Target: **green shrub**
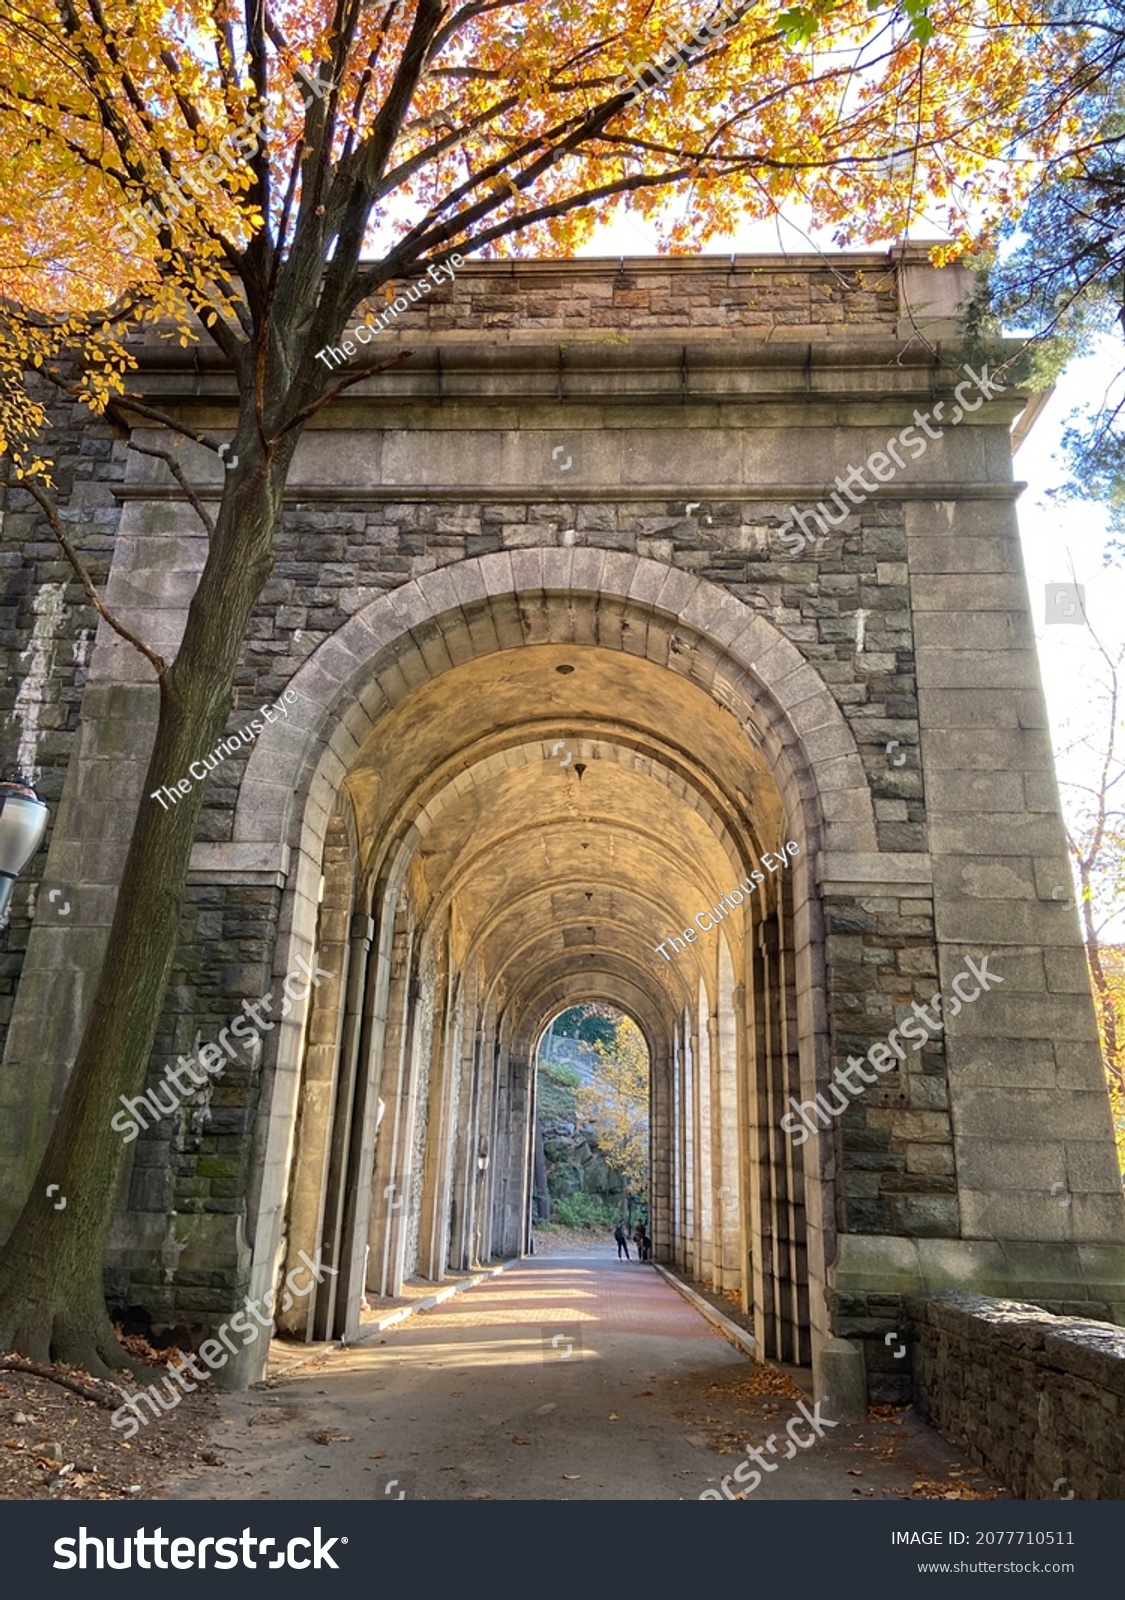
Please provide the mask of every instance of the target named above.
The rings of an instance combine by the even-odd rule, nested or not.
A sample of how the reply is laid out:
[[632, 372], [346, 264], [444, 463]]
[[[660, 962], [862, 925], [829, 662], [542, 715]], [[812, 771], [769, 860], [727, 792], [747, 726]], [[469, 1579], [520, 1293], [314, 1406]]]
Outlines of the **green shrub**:
[[548, 1062], [543, 1064], [541, 1071], [549, 1080], [558, 1085], [572, 1088], [582, 1084], [582, 1075], [573, 1067], [564, 1063], [552, 1063]]
[[541, 1125], [555, 1124], [574, 1125], [577, 1116], [575, 1090], [581, 1080], [574, 1069], [560, 1065], [540, 1068], [538, 1079], [538, 1114]]
[[598, 1197], [584, 1192], [580, 1192], [569, 1196], [558, 1198], [553, 1205], [554, 1220], [566, 1226], [578, 1228], [585, 1227], [613, 1227], [620, 1217], [613, 1207]]

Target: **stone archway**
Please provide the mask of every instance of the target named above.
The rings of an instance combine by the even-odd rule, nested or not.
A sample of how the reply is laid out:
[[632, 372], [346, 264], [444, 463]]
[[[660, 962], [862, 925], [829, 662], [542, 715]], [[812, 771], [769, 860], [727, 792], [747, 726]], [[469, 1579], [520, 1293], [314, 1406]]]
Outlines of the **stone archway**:
[[[323, 943], [328, 907], [348, 906], [354, 928], [350, 948], [337, 927], [333, 948], [349, 970], [317, 997], [307, 1035], [283, 1031], [262, 1106], [267, 1113], [255, 1231], [255, 1279], [273, 1280], [279, 1250], [325, 1244], [341, 1270], [334, 1308], [317, 1307], [320, 1334], [354, 1324], [367, 1239], [384, 1289], [407, 1266], [441, 1277], [453, 1238], [481, 1237], [476, 1213], [489, 1207], [504, 1248], [521, 1247], [533, 1041], [545, 1005], [591, 986], [644, 1016], [653, 1039], [654, 1219], [658, 1249], [687, 1269], [737, 1288], [762, 1321], [768, 1352], [807, 1361], [811, 1340], [826, 1335], [826, 1231], [805, 1219], [834, 1215], [830, 1161], [818, 1152], [806, 1168], [775, 1144], [776, 1101], [825, 1077], [828, 1055], [815, 868], [824, 855], [875, 851], [871, 798], [850, 730], [826, 685], [773, 625], [721, 589], [639, 557], [552, 548], [484, 558], [428, 575], [359, 611], [296, 673], [290, 721], [266, 729], [245, 770], [230, 848], [264, 854], [280, 840], [292, 853], [275, 966], [282, 973]], [[492, 902], [471, 933], [457, 938], [455, 901], [492, 870], [489, 850], [458, 856], [456, 877], [428, 887], [424, 918], [403, 917], [412, 871], [464, 804], [503, 776], [537, 783], [565, 733], [567, 784], [604, 770], [669, 797], [710, 841], [708, 865], [643, 818], [602, 820], [638, 852], [660, 852], [670, 874], [696, 887], [680, 897], [682, 926], [691, 926], [691, 896], [714, 905], [782, 837], [799, 846], [788, 880], [770, 878], [737, 934], [724, 927], [703, 961], [677, 966], [656, 950], [671, 925], [650, 880], [615, 883], [616, 904], [590, 922], [588, 948], [567, 896], [592, 895], [576, 865]], [[408, 728], [412, 705], [442, 717], [437, 689], [460, 678], [480, 693], [481, 663], [527, 649], [593, 661], [612, 676], [606, 703], [545, 713], [545, 705], [490, 706], [487, 726], [462, 739], [456, 717], [432, 747]], [[701, 724], [659, 720], [662, 675], [672, 674], [709, 718], [710, 757], [691, 748]], [[296, 1166], [289, 1160], [302, 1077], [329, 1049], [345, 1061], [330, 1094], [302, 1103]], [[326, 867], [333, 814], [359, 843], [335, 888]], [[400, 739], [408, 778], [366, 766], [364, 751]], [[548, 820], [552, 843], [599, 823], [561, 815]], [[498, 1154], [508, 1195], [502, 1201], [468, 1169], [492, 1170]], [[325, 1172], [326, 1208], [310, 1233], [309, 1187]], [[451, 1139], [467, 1117], [475, 1141], [454, 1172]], [[345, 1189], [360, 1181], [370, 1193], [350, 1196], [350, 1239], [338, 1246]], [[633, 678], [636, 702], [624, 716], [609, 707]], [[549, 903], [567, 920], [560, 946]], [[780, 982], [785, 1000], [766, 1004], [767, 990]], [[372, 810], [368, 786], [388, 789]]]
[[[766, 1349], [834, 1334], [861, 1342], [877, 1399], [905, 1399], [909, 1385], [885, 1346], [910, 1289], [968, 1288], [1120, 1317], [1125, 1266], [1120, 1183], [1079, 929], [1056, 895], [1067, 861], [1013, 510], [1011, 429], [1027, 397], [1012, 389], [945, 434], [799, 557], [777, 536], [786, 517], [814, 531], [813, 505], [956, 379], [960, 268], [936, 272], [904, 256], [467, 265], [433, 326], [309, 426], [295, 459], [271, 578], [246, 643], [231, 721], [289, 687], [302, 697], [208, 788], [186, 889], [183, 945], [152, 1067], [207, 1040], [317, 948], [333, 975], [240, 1060], [222, 1089], [135, 1144], [107, 1261], [113, 1303], [144, 1302], [160, 1326], [214, 1327], [306, 1237], [340, 1251], [339, 1276], [302, 1332], [339, 1326], [359, 1301], [368, 1239], [382, 1278], [519, 1245], [530, 1040], [537, 1006], [589, 986], [611, 997], [645, 987], [662, 1031], [653, 1091], [663, 1228], [673, 1260], [751, 1298]], [[78, 887], [74, 917], [33, 919], [4, 1043], [0, 1148], [9, 1216], [18, 1210], [80, 1039], [91, 976], [104, 956], [131, 806], [140, 803], [156, 702], [146, 666], [103, 625], [82, 688], [80, 729], [65, 709], [37, 756], [67, 776], [42, 881]], [[120, 617], [163, 650], [174, 650], [207, 546], [198, 518], [157, 454], [104, 462], [106, 492], [122, 503], [106, 598]], [[789, 1099], [802, 1104], [986, 951], [1004, 984], [795, 1151], [779, 1133]], [[140, 385], [200, 428], [230, 425], [230, 376], [159, 340], [141, 353]], [[802, 850], [777, 896], [664, 959], [652, 948], [730, 888], [780, 832]], [[593, 823], [619, 853], [594, 882], [580, 848]], [[205, 497], [219, 493], [222, 468], [189, 448], [182, 461]], [[562, 690], [561, 664], [602, 679], [589, 705]], [[942, 315], [924, 318], [943, 361], [917, 340], [919, 291]], [[507, 899], [496, 864], [507, 850], [515, 877]], [[528, 821], [494, 825], [485, 799]], [[90, 514], [79, 484], [70, 513]], [[162, 430], [137, 430], [159, 452]]]

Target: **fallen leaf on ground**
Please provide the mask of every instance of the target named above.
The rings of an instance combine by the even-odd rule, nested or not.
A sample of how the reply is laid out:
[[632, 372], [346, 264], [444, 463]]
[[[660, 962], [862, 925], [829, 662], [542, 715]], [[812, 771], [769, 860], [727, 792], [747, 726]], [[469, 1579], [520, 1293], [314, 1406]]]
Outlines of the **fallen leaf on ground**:
[[785, 1373], [774, 1367], [765, 1364], [754, 1369], [749, 1378], [741, 1378], [726, 1384], [710, 1384], [710, 1391], [714, 1393], [724, 1393], [736, 1398], [751, 1398], [769, 1394], [800, 1400], [805, 1398], [804, 1394]]
[[870, 1405], [869, 1410], [869, 1416], [874, 1420], [890, 1422], [900, 1426], [906, 1412], [913, 1408], [909, 1406], [897, 1407], [886, 1405]]
[[923, 1476], [912, 1483], [912, 1492], [931, 1499], [978, 1500], [996, 1500], [1001, 1496], [998, 1490], [974, 1490], [967, 1484], [952, 1484]]

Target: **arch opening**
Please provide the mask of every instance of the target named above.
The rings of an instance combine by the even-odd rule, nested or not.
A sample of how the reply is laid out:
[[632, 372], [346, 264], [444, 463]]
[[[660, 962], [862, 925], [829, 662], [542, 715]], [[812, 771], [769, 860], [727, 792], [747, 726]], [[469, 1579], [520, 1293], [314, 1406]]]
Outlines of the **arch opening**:
[[537, 1044], [535, 1059], [536, 1106], [531, 1204], [531, 1224], [536, 1252], [556, 1249], [558, 1231], [564, 1230], [566, 1244], [606, 1243], [615, 1229], [629, 1232], [648, 1224], [651, 1060], [644, 1032], [633, 1018], [616, 1006], [587, 1001], [558, 1011]]
[[[819, 958], [809, 863], [833, 824], [802, 766], [800, 742], [776, 703], [734, 651], [650, 606], [625, 605], [612, 635], [601, 624], [604, 594], [538, 598], [543, 616], [520, 642], [503, 639], [498, 619], [514, 599], [497, 596], [491, 632], [472, 631], [462, 613], [434, 615], [364, 662], [313, 728], [320, 756], [307, 756], [291, 818], [301, 857], [291, 888], [290, 939], [311, 943], [340, 978], [316, 991], [304, 1039], [293, 1040], [300, 1093], [274, 1097], [272, 1136], [289, 1150], [273, 1243], [276, 1260], [319, 1249], [337, 1272], [293, 1333], [300, 1337], [354, 1336], [365, 1309], [393, 1298], [411, 1278], [431, 1281], [528, 1250], [536, 1180], [536, 1055], [553, 1017], [583, 1001], [612, 1007], [634, 1019], [648, 1049], [650, 1080], [648, 1226], [656, 1257], [743, 1303], [765, 1355], [807, 1363], [813, 1328], [811, 1284], [823, 1270], [823, 1236], [809, 1240], [810, 1186], [830, 1182], [778, 1129], [787, 1098], [816, 1077], [821, 1040], [809, 997]], [[271, 1247], [263, 1216], [254, 1249], [264, 1261]]]

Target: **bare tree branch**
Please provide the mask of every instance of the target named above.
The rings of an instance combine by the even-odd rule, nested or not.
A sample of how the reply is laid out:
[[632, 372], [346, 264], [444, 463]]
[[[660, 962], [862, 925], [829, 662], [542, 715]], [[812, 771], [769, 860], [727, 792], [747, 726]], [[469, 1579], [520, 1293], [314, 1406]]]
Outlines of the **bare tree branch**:
[[0, 1370], [5, 1370], [25, 1373], [57, 1384], [104, 1409], [111, 1409], [119, 1403], [118, 1397], [107, 1394], [105, 1390], [84, 1382], [70, 1374], [13, 1353], [0, 1356]]
[[221, 442], [202, 432], [192, 429], [168, 414], [143, 402], [137, 397], [127, 393], [110, 399], [106, 404], [106, 410], [116, 415], [124, 424], [124, 419], [118, 414], [126, 409], [159, 423], [180, 435], [211, 450], [218, 456], [223, 447]]
[[105, 605], [61, 527], [56, 510], [32, 479], [14, 481], [0, 479], [0, 488], [25, 490], [36, 500], [44, 514], [57, 541], [63, 550], [94, 609], [118, 635], [135, 648], [152, 665], [163, 694], [167, 667], [165, 661], [115, 617]]
[[403, 350], [374, 366], [366, 367], [338, 383], [287, 421], [275, 437], [274, 443], [294, 428], [301, 425], [326, 405], [355, 384], [398, 365], [412, 355], [413, 351]]
[[138, 444], [130, 439], [127, 444], [128, 450], [164, 461], [180, 485], [210, 536], [214, 537], [215, 529], [213, 520], [184, 475], [181, 466], [172, 455], [168, 452]]

